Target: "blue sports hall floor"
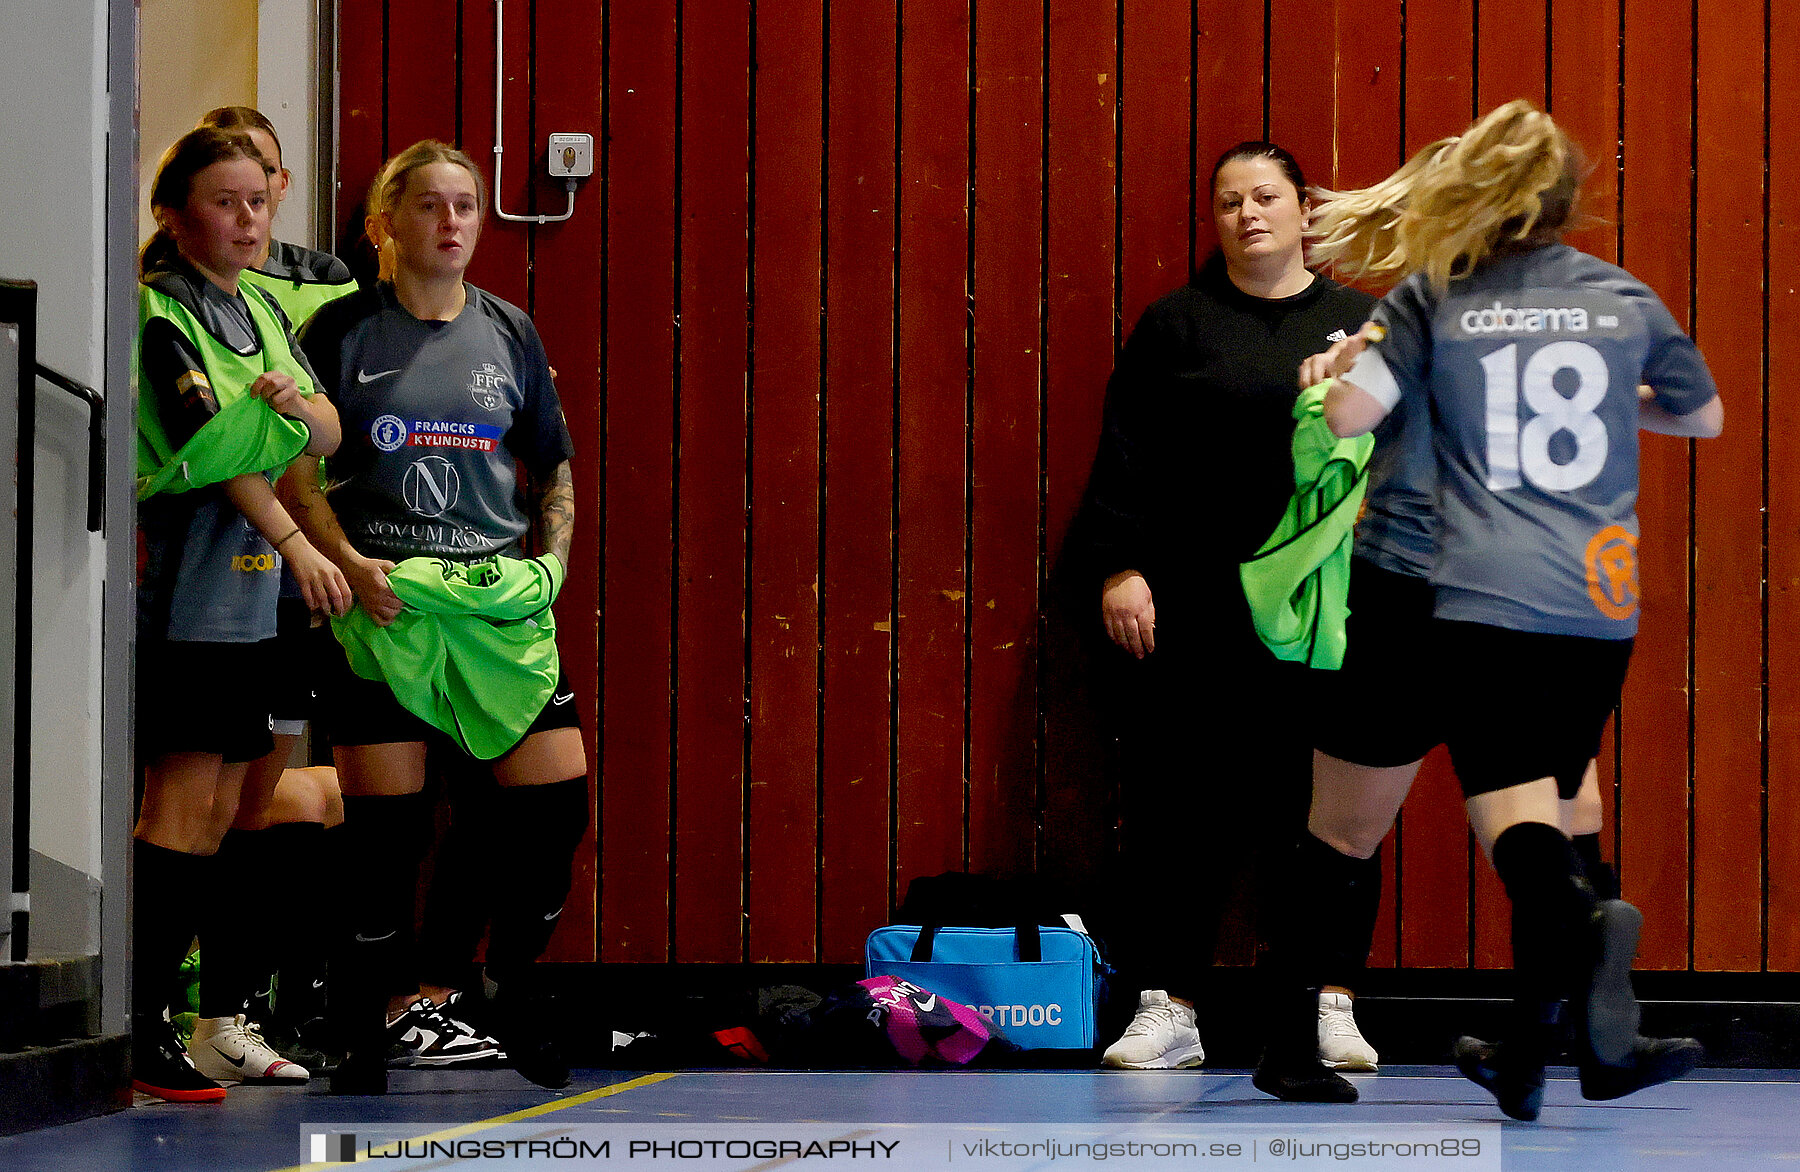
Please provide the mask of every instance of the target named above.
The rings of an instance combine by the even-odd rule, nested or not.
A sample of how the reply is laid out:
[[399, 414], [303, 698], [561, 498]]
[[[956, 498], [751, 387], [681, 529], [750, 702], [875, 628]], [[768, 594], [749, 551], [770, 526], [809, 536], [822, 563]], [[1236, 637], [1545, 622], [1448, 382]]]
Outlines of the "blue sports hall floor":
[[1038, 1168], [1100, 1164], [1171, 1168], [1292, 1167], [1553, 1170], [1792, 1168], [1800, 1172], [1800, 1071], [1698, 1071], [1688, 1079], [1611, 1103], [1584, 1103], [1568, 1070], [1553, 1070], [1544, 1113], [1535, 1125], [1502, 1120], [1487, 1095], [1446, 1067], [1393, 1067], [1356, 1078], [1363, 1102], [1341, 1106], [1284, 1105], [1253, 1090], [1246, 1071], [673, 1072], [581, 1071], [563, 1092], [543, 1091], [508, 1071], [397, 1071], [386, 1098], [333, 1098], [319, 1079], [304, 1088], [236, 1087], [222, 1104], [178, 1105], [146, 1100], [107, 1116], [0, 1139], [0, 1168], [10, 1172], [131, 1169], [234, 1170], [329, 1169], [348, 1144], [359, 1162], [381, 1169], [496, 1168], [818, 1168]]

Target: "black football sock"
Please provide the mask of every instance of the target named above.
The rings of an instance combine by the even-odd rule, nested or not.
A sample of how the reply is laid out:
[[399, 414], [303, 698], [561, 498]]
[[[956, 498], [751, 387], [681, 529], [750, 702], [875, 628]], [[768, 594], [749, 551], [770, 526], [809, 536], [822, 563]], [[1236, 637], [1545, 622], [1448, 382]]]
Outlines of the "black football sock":
[[1521, 1004], [1556, 1004], [1576, 992], [1584, 966], [1593, 962], [1580, 948], [1571, 948], [1571, 942], [1589, 940], [1596, 899], [1571, 842], [1556, 828], [1537, 821], [1514, 824], [1498, 836], [1493, 847], [1493, 862], [1512, 903], [1512, 934], [1517, 998]]
[[1593, 888], [1597, 899], [1604, 900], [1620, 898], [1620, 888], [1615, 870], [1602, 859], [1599, 833], [1572, 836], [1572, 842], [1590, 884]]
[[345, 1040], [354, 1051], [370, 1044], [384, 1020], [387, 998], [411, 976], [411, 940], [419, 863], [430, 842], [432, 804], [423, 792], [403, 795], [345, 795], [343, 919], [332, 969], [333, 1001]]
[[449, 778], [451, 820], [436, 853], [418, 936], [419, 978], [423, 983], [468, 991], [475, 973], [474, 954], [491, 917], [495, 900], [494, 839], [498, 787], [484, 764], [458, 763], [460, 771]]
[[500, 787], [495, 800], [494, 842], [497, 856], [495, 909], [487, 957], [487, 972], [499, 984], [529, 968], [546, 949], [571, 887], [571, 863], [589, 823], [589, 794], [585, 775], [546, 785]]
[[249, 1013], [253, 997], [265, 988], [269, 970], [266, 932], [271, 910], [267, 903], [276, 885], [265, 880], [257, 864], [261, 848], [256, 831], [228, 830], [217, 853], [204, 861], [207, 873], [213, 877], [208, 897], [198, 902], [199, 934], [203, 963], [200, 991], [200, 1017], [217, 1018]]
[[196, 911], [200, 903], [213, 894], [205, 889], [206, 861], [201, 857], [133, 839], [133, 864], [135, 889], [132, 949], [133, 1014], [159, 1019], [169, 1004], [180, 966], [195, 936]]
[[1293, 945], [1308, 985], [1332, 985], [1355, 990], [1365, 969], [1381, 897], [1382, 872], [1379, 853], [1366, 860], [1344, 854], [1308, 832], [1301, 837], [1294, 900], [1302, 915]]
[[269, 909], [266, 961], [273, 973], [265, 975], [258, 969], [258, 989], [272, 989], [269, 1017], [293, 1029], [323, 1013], [325, 964], [328, 947], [328, 881], [318, 877], [327, 871], [328, 832], [322, 824], [314, 822], [278, 823], [255, 833], [261, 858], [280, 861], [284, 868], [302, 876], [299, 880], [274, 886], [266, 892]]

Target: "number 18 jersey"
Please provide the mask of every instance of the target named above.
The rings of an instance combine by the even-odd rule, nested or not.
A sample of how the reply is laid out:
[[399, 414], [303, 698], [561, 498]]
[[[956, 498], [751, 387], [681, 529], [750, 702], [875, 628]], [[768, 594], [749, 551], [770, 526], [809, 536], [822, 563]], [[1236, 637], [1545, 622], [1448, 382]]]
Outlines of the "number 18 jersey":
[[1606, 638], [1634, 636], [1638, 617], [1638, 385], [1649, 383], [1661, 407], [1678, 416], [1700, 409], [1717, 391], [1700, 352], [1649, 287], [1619, 268], [1560, 243], [1494, 259], [1438, 296], [1420, 274], [1395, 287], [1376, 312], [1389, 334], [1348, 376], [1392, 407], [1405, 395], [1429, 405], [1438, 475], [1435, 582], [1437, 616], [1528, 631]]

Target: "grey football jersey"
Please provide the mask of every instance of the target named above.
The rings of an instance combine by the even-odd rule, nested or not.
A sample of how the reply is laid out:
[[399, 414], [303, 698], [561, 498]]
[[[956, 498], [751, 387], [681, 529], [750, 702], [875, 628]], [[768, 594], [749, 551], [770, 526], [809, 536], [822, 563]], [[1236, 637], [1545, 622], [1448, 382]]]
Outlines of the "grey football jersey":
[[[139, 639], [239, 643], [263, 641], [276, 635], [276, 603], [283, 559], [226, 497], [224, 487], [216, 484], [181, 493], [158, 493], [138, 504], [138, 521], [144, 547], [138, 584]], [[168, 317], [153, 317], [141, 324], [138, 342], [144, 384], [136, 388], [142, 402], [158, 413], [171, 440], [184, 444], [218, 410], [214, 399], [191, 394], [190, 372], [205, 371], [205, 348]], [[263, 296], [246, 284], [236, 296], [225, 293], [186, 264], [177, 262], [149, 276], [148, 284], [188, 308], [217, 344], [244, 356], [258, 352], [264, 344], [244, 298]], [[303, 374], [297, 347], [289, 339], [298, 367], [290, 374]]]
[[1385, 298], [1377, 314], [1389, 335], [1350, 376], [1389, 403], [1410, 398], [1409, 408], [1429, 404], [1437, 471], [1437, 545], [1432, 574], [1440, 617], [1539, 632], [1619, 639], [1634, 636], [1638, 618], [1638, 384], [1650, 383], [1661, 406], [1679, 416], [1702, 408], [1717, 392], [1698, 349], [1651, 290], [1623, 270], [1562, 244], [1499, 257], [1437, 296], [1421, 276], [1410, 277]]
[[1356, 525], [1355, 553], [1391, 572], [1422, 578], [1430, 577], [1434, 548], [1433, 536], [1435, 469], [1429, 413], [1423, 399], [1400, 400], [1375, 433], [1375, 445], [1369, 463], [1369, 482], [1363, 514]]
[[329, 500], [358, 552], [397, 561], [420, 555], [464, 559], [516, 551], [528, 528], [515, 460], [541, 476], [573, 453], [539, 336], [528, 318], [516, 308], [470, 285], [466, 307], [452, 322], [420, 321], [398, 304], [389, 285], [329, 303], [304, 328], [302, 342], [340, 411], [344, 441], [326, 466], [334, 484]]

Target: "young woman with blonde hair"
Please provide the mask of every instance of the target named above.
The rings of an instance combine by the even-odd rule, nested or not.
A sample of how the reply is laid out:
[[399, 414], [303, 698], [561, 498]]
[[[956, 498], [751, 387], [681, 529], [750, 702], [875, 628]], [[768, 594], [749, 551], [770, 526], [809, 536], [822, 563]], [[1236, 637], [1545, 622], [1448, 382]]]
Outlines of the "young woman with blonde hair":
[[[333, 626], [346, 650], [331, 670], [323, 707], [345, 796], [346, 826], [358, 893], [344, 935], [346, 968], [332, 977], [349, 1011], [348, 1057], [332, 1077], [337, 1093], [379, 1093], [386, 1089], [383, 1003], [406, 1014], [419, 1002], [388, 997], [413, 977], [403, 945], [411, 936], [417, 869], [431, 831], [431, 803], [424, 791], [427, 745], [486, 763], [497, 781], [490, 832], [494, 904], [483, 991], [471, 990], [458, 1009], [498, 1039], [519, 1071], [544, 1086], [565, 1086], [570, 1074], [539, 1007], [532, 974], [569, 892], [571, 860], [590, 818], [585, 748], [570, 687], [558, 668], [550, 607], [567, 565], [574, 518], [570, 440], [541, 341], [525, 313], [464, 281], [488, 201], [475, 163], [454, 147], [427, 139], [386, 163], [374, 212], [394, 250], [393, 280], [330, 304], [307, 324], [302, 343], [343, 416], [349, 443], [332, 463], [330, 499], [322, 496], [315, 470], [297, 464], [281, 486], [302, 524], [349, 578], [360, 612]], [[499, 655], [461, 666], [461, 645], [451, 644], [447, 661], [455, 687], [422, 703], [417, 678], [396, 669], [383, 630], [416, 630], [422, 590], [434, 574], [438, 594], [465, 598], [513, 580], [538, 607], [511, 630], [520, 637], [518, 661]], [[485, 705], [457, 708], [452, 691], [499, 685], [504, 715]]]
[[[1399, 407], [1428, 417], [1435, 465], [1430, 652], [1418, 671], [1457, 692], [1439, 713], [1474, 831], [1513, 902], [1515, 997], [1506, 1039], [1497, 1046], [1466, 1037], [1457, 1046], [1457, 1064], [1514, 1118], [1535, 1120], [1542, 1106], [1544, 1065], [1561, 1046], [1561, 1003], [1572, 1002], [1583, 1096], [1611, 1099], [1684, 1074], [1700, 1056], [1691, 1039], [1643, 1039], [1628, 976], [1642, 917], [1628, 903], [1598, 900], [1570, 835], [1574, 803], [1620, 692], [1638, 620], [1636, 496], [1639, 428], [1697, 437], [1718, 434], [1723, 413], [1705, 361], [1652, 291], [1627, 273], [1559, 242], [1576, 209], [1580, 153], [1549, 117], [1522, 100], [1498, 108], [1456, 140], [1431, 145], [1385, 184], [1334, 198], [1316, 219], [1317, 253], [1357, 275], [1409, 275], [1379, 305], [1372, 323], [1302, 373], [1338, 376], [1326, 402], [1326, 418], [1339, 436], [1366, 433]], [[1371, 706], [1358, 719], [1383, 719]]]

